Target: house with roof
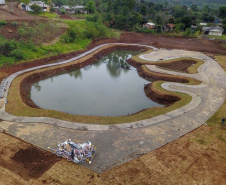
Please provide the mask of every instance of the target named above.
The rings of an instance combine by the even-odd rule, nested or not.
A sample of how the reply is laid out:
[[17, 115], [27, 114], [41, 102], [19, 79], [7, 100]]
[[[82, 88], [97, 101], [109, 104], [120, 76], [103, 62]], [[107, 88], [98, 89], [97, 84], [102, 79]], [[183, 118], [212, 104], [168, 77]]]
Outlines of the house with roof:
[[224, 29], [218, 26], [214, 26], [210, 27], [203, 27], [202, 30], [204, 33], [204, 35], [209, 35], [218, 36], [222, 36], [222, 34], [224, 30]]
[[200, 26], [207, 26], [207, 23], [199, 23]]
[[171, 23], [167, 24], [163, 26], [162, 25], [162, 30], [166, 32], [170, 32], [175, 28], [175, 24]]
[[74, 6], [73, 8], [75, 11], [75, 13], [80, 13], [85, 14], [88, 12], [85, 10], [85, 6], [77, 5], [78, 6]]
[[67, 5], [64, 5], [60, 7], [60, 9], [64, 9], [65, 10], [67, 14], [74, 13], [74, 11], [71, 6]]
[[154, 29], [155, 28], [155, 24], [151, 22], [149, 22], [145, 24], [144, 23], [143, 27], [149, 29]]
[[21, 3], [17, 6], [21, 9], [28, 11], [33, 11], [31, 8], [32, 5], [35, 4], [41, 7], [42, 9], [42, 11], [50, 12], [50, 6], [41, 1], [30, 1], [30, 3], [26, 5], [27, 4]]
[[5, 0], [0, 0], [0, 5], [5, 5]]
[[72, 6], [72, 7], [68, 5], [67, 5], [60, 6], [62, 7], [60, 8], [65, 10], [67, 14], [80, 13], [87, 13], [86, 9], [85, 11], [85, 6], [78, 5], [76, 6]]

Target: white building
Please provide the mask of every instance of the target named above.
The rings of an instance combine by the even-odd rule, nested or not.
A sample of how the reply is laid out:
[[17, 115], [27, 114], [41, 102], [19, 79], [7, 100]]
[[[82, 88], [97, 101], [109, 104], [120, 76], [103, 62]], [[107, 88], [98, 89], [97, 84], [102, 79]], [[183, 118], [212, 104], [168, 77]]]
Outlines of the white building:
[[87, 13], [86, 9], [85, 11], [85, 6], [77, 5], [78, 6], [74, 6], [73, 8], [75, 11], [79, 11], [81, 13]]
[[33, 11], [31, 8], [32, 5], [35, 4], [41, 7], [43, 12], [44, 11], [50, 12], [50, 6], [45, 4], [44, 2], [40, 1], [31, 1], [30, 3], [26, 5], [27, 4], [21, 3], [20, 4], [20, 8], [25, 10], [28, 11]]
[[209, 35], [220, 36], [222, 36], [223, 30], [224, 29], [215, 28], [213, 30], [212, 28], [209, 32]]
[[202, 29], [204, 32], [204, 34], [209, 35], [217, 36], [221, 36], [224, 30], [224, 29], [218, 26], [214, 27], [203, 27]]
[[144, 25], [142, 26], [148, 29], [154, 29], [155, 28], [155, 24], [151, 22], [149, 22]]
[[5, 5], [5, 0], [0, 0], [0, 5]]
[[200, 26], [207, 26], [207, 23], [200, 23]]

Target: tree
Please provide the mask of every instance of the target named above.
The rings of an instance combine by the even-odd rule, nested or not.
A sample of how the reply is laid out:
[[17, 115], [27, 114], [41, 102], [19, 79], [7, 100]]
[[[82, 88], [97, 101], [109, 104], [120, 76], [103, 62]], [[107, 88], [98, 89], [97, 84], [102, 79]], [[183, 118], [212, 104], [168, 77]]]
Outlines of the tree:
[[30, 0], [20, 0], [20, 2], [26, 4], [26, 5], [30, 3]]
[[222, 23], [226, 25], [226, 17], [225, 17], [222, 22]]
[[30, 6], [32, 7], [31, 8], [34, 12], [35, 13], [37, 14], [41, 12], [42, 8], [39, 6], [35, 4], [34, 4]]
[[52, 0], [47, 0], [46, 3], [48, 5], [52, 7], [53, 5], [53, 4]]
[[198, 12], [198, 9], [196, 5], [191, 5], [191, 10], [196, 12], [197, 10]]
[[131, 10], [135, 7], [136, 3], [136, 1], [134, 0], [123, 0], [123, 6], [125, 6], [129, 8]]
[[157, 15], [155, 19], [156, 24], [158, 25], [162, 25], [163, 24], [163, 20], [161, 16], [159, 15]]
[[141, 6], [140, 13], [141, 15], [146, 16], [147, 14], [147, 9], [145, 5], [144, 4]]
[[88, 12], [88, 14], [92, 14], [95, 13], [96, 10], [94, 1], [90, 0], [89, 0], [86, 5], [86, 9]]
[[53, 0], [53, 3], [58, 6], [61, 7], [63, 5], [67, 4], [66, 0]]
[[224, 18], [226, 17], [226, 6], [221, 6], [219, 9], [219, 17]]
[[182, 22], [185, 26], [185, 30], [187, 28], [190, 28], [192, 24], [192, 20], [190, 16], [185, 16], [187, 17], [183, 17], [181, 20], [181, 24]]
[[174, 17], [170, 17], [168, 21], [170, 24], [174, 24], [175, 21]]
[[175, 18], [180, 18], [185, 16], [186, 11], [182, 9], [179, 9], [175, 14]]
[[209, 12], [210, 10], [209, 6], [204, 6], [203, 9], [204, 12]]

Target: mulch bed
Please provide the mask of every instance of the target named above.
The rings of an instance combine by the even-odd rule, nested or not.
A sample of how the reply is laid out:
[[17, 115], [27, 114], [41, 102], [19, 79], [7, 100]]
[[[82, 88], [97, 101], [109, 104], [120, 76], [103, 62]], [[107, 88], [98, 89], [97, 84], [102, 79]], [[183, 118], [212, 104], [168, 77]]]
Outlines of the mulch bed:
[[31, 146], [30, 148], [24, 149], [20, 149], [11, 159], [16, 162], [22, 164], [28, 175], [32, 178], [38, 178], [40, 177], [48, 170], [58, 161], [61, 159], [57, 157], [57, 156], [49, 152], [44, 151], [35, 147]]

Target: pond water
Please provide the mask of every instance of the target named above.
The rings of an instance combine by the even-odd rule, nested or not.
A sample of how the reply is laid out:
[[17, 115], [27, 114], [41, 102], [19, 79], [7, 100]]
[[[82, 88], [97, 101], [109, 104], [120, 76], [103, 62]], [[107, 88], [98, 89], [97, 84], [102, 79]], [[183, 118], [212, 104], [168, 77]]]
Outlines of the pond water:
[[148, 99], [144, 92], [144, 84], [152, 83], [140, 77], [139, 76], [136, 69], [128, 64], [126, 60], [139, 53], [132, 51], [115, 51], [103, 57], [96, 62], [81, 69], [49, 78], [34, 84], [31, 89], [31, 98], [35, 104], [42, 108], [55, 110], [72, 114], [81, 115], [113, 116], [121, 116], [135, 113], [144, 109], [156, 106], [163, 106]]

